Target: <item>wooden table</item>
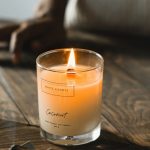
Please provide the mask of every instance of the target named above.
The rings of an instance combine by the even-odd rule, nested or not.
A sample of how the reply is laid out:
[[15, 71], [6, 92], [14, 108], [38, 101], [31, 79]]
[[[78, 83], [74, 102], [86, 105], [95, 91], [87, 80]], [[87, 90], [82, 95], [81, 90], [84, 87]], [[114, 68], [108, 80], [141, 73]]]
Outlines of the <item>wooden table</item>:
[[104, 49], [104, 51], [97, 51], [102, 54], [105, 60], [104, 82], [103, 95], [102, 130], [101, 137], [97, 141], [83, 146], [73, 147], [63, 147], [57, 146], [45, 141], [40, 137], [39, 132], [38, 107], [37, 98], [36, 75], [35, 67], [33, 67], [27, 62], [17, 66], [11, 64], [9, 53], [2, 50], [0, 52], [0, 150], [8, 149], [13, 144], [21, 144], [29, 140], [34, 144], [37, 150], [44, 150], [48, 149], [59, 150], [75, 149], [79, 150], [83, 149], [118, 150], [146, 150], [150, 145], [150, 52], [141, 50], [141, 52], [132, 51], [124, 52], [122, 54], [122, 50], [116, 51], [112, 51]]

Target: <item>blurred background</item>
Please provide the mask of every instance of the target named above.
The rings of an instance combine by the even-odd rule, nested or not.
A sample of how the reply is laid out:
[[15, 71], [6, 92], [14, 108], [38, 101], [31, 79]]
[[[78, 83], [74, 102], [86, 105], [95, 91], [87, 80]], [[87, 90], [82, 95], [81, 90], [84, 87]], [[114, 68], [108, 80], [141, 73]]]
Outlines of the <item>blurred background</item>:
[[0, 19], [10, 19], [23, 20], [28, 18], [32, 16], [33, 14], [33, 10], [34, 12], [35, 5], [38, 0], [11, 0], [13, 1], [9, 0], [0, 0]]

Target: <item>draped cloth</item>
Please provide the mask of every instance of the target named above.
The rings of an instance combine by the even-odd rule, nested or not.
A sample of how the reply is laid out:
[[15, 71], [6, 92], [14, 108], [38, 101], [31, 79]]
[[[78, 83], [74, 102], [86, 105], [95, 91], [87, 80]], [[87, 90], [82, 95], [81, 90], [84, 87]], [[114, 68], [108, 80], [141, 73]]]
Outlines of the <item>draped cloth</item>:
[[91, 32], [91, 31], [97, 33], [110, 33], [129, 34], [143, 36], [149, 36], [150, 34], [150, 0], [69, 0], [65, 14], [65, 27], [69, 29], [83, 30]]

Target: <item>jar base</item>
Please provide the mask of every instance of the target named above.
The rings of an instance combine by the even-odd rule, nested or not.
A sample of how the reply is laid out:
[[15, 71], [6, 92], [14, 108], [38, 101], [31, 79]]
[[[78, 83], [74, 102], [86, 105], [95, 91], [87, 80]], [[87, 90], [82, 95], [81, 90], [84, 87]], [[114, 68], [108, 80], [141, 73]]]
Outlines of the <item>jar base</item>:
[[42, 129], [41, 129], [40, 133], [42, 137], [46, 139], [46, 140], [58, 145], [72, 146], [75, 145], [81, 145], [94, 141], [100, 136], [101, 128], [101, 124], [99, 124], [96, 128], [89, 132], [85, 134], [74, 136], [62, 136], [51, 134], [47, 132]]

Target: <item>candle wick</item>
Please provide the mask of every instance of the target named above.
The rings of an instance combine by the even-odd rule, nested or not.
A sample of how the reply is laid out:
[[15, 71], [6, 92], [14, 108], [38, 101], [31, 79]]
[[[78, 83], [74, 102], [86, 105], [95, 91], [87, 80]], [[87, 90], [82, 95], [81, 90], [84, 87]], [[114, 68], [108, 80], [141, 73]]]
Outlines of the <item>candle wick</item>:
[[71, 68], [68, 68], [67, 70], [67, 74], [76, 74], [75, 70]]

